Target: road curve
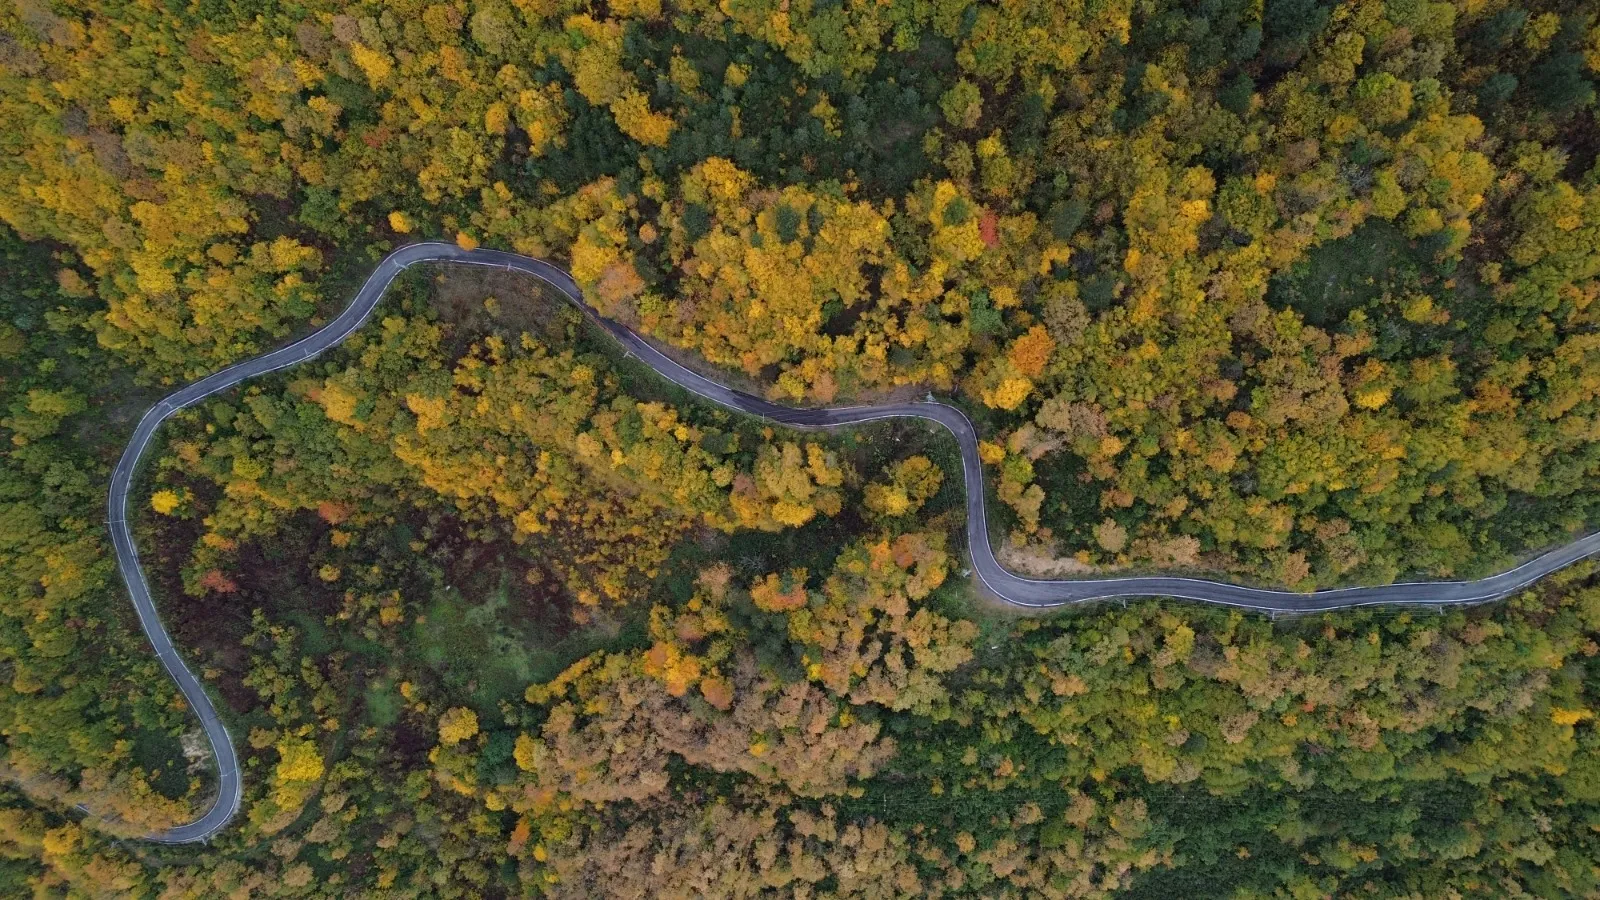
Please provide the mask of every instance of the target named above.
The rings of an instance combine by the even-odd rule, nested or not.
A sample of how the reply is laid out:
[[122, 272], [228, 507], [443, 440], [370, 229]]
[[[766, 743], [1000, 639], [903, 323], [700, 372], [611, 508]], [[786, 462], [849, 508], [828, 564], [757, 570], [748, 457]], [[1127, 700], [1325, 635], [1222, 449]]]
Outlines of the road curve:
[[1414, 582], [1298, 593], [1188, 577], [1148, 576], [1074, 580], [1035, 580], [1014, 575], [999, 564], [990, 546], [976, 430], [961, 409], [937, 401], [813, 409], [790, 408], [733, 389], [680, 366], [625, 326], [603, 318], [584, 302], [580, 289], [567, 271], [544, 261], [509, 252], [483, 249], [467, 250], [448, 243], [420, 243], [397, 249], [379, 263], [348, 307], [324, 327], [293, 344], [231, 366], [169, 394], [143, 416], [114, 471], [110, 489], [109, 522], [119, 566], [143, 628], [162, 663], [199, 718], [219, 764], [219, 792], [213, 807], [197, 821], [148, 837], [155, 842], [183, 843], [207, 840], [223, 828], [240, 807], [242, 791], [238, 761], [231, 739], [206, 691], [176, 652], [152, 601], [127, 521], [128, 496], [135, 471], [161, 423], [174, 413], [251, 378], [301, 363], [342, 342], [365, 322], [394, 278], [416, 263], [454, 263], [515, 271], [536, 277], [558, 291], [657, 374], [689, 392], [724, 407], [797, 428], [829, 429], [889, 418], [917, 418], [938, 423], [953, 434], [959, 445], [966, 488], [966, 534], [974, 573], [996, 597], [1020, 607], [1043, 608], [1116, 598], [1164, 596], [1267, 612], [1303, 613], [1382, 604], [1402, 604], [1438, 607], [1482, 602], [1503, 597], [1600, 550], [1600, 533], [1591, 534], [1509, 570], [1475, 581]]

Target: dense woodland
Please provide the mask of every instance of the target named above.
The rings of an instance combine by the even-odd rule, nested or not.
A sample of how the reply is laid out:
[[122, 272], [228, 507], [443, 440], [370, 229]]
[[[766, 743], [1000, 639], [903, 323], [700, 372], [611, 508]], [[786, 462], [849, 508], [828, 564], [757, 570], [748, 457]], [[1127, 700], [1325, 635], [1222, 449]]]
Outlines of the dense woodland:
[[791, 405], [940, 394], [978, 423], [1002, 559], [1022, 573], [1195, 571], [1294, 588], [1481, 575], [1600, 525], [1600, 5], [1549, 0], [1062, 0], [782, 0], [328, 4], [20, 1], [0, 9], [0, 654], [0, 888], [5, 896], [1324, 897], [1600, 896], [1600, 575], [1585, 563], [1505, 602], [1447, 613], [1361, 610], [1285, 622], [1152, 599], [1025, 619], [996, 609], [964, 575], [962, 476], [952, 441], [920, 424], [879, 423], [836, 434], [792, 432], [706, 406], [663, 383], [530, 280], [418, 267], [399, 280], [370, 324], [335, 351], [179, 414], [136, 487], [143, 560], [174, 638], [215, 693], [244, 760], [245, 812], [208, 847], [164, 848], [129, 839], [193, 817], [216, 790], [209, 748], [138, 630], [103, 525], [108, 474], [139, 413], [169, 389], [326, 322], [385, 251], [422, 238], [512, 249], [568, 265], [591, 304], [696, 367]]

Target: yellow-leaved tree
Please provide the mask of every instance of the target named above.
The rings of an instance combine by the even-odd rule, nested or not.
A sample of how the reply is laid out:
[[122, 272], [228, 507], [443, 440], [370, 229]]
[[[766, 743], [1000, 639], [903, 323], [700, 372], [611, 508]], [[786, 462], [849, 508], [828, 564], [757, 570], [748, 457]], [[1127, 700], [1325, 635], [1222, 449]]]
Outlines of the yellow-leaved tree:
[[453, 707], [440, 716], [438, 725], [440, 743], [446, 746], [451, 746], [473, 737], [478, 731], [478, 721], [475, 711], [462, 707]]
[[903, 516], [915, 512], [937, 493], [943, 481], [943, 474], [940, 468], [925, 456], [918, 455], [897, 462], [885, 472], [889, 480], [871, 482], [864, 488], [864, 499], [868, 508], [879, 515], [891, 517]]

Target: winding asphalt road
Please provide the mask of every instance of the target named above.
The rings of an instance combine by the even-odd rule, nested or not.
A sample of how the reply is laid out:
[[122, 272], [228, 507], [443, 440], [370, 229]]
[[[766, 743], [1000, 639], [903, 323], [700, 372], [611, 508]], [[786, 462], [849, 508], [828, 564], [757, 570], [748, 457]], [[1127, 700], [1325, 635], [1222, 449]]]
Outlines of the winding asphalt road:
[[1416, 582], [1300, 593], [1245, 586], [1196, 578], [1153, 576], [1074, 580], [1034, 580], [1005, 571], [994, 556], [989, 537], [976, 430], [961, 409], [936, 401], [820, 409], [800, 409], [779, 405], [719, 384], [674, 362], [628, 328], [604, 318], [587, 305], [571, 275], [550, 263], [508, 252], [482, 249], [468, 250], [447, 243], [422, 243], [400, 248], [381, 261], [348, 307], [323, 328], [287, 347], [235, 364], [166, 396], [142, 417], [114, 472], [111, 485], [109, 523], [120, 567], [144, 631], [164, 666], [198, 716], [219, 764], [219, 792], [213, 807], [199, 820], [149, 838], [166, 844], [204, 841], [219, 832], [239, 809], [242, 793], [237, 755], [227, 731], [204, 687], [181, 660], [160, 620], [141, 569], [127, 520], [128, 496], [135, 471], [161, 423], [177, 411], [254, 377], [301, 363], [342, 342], [367, 320], [393, 279], [409, 266], [421, 263], [450, 263], [510, 270], [534, 276], [553, 287], [658, 374], [691, 393], [722, 406], [796, 428], [829, 429], [889, 418], [917, 418], [936, 422], [955, 435], [961, 453], [967, 505], [966, 532], [974, 573], [997, 598], [1020, 607], [1045, 608], [1105, 599], [1164, 596], [1273, 613], [1302, 613], [1381, 604], [1404, 604], [1435, 607], [1475, 603], [1501, 598], [1600, 550], [1600, 533], [1588, 535], [1510, 570], [1476, 581]]

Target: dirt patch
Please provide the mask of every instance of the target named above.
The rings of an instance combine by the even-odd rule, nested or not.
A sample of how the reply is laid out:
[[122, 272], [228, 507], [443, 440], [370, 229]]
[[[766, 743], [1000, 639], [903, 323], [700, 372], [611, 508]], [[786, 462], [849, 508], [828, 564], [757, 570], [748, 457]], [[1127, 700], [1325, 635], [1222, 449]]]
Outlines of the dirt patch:
[[[574, 631], [573, 599], [556, 573], [540, 561], [519, 557], [508, 568], [513, 577], [507, 579], [507, 602], [499, 617], [503, 626], [523, 633], [539, 635], [544, 642], [557, 643]], [[496, 562], [505, 567], [505, 557], [499, 557]]]

